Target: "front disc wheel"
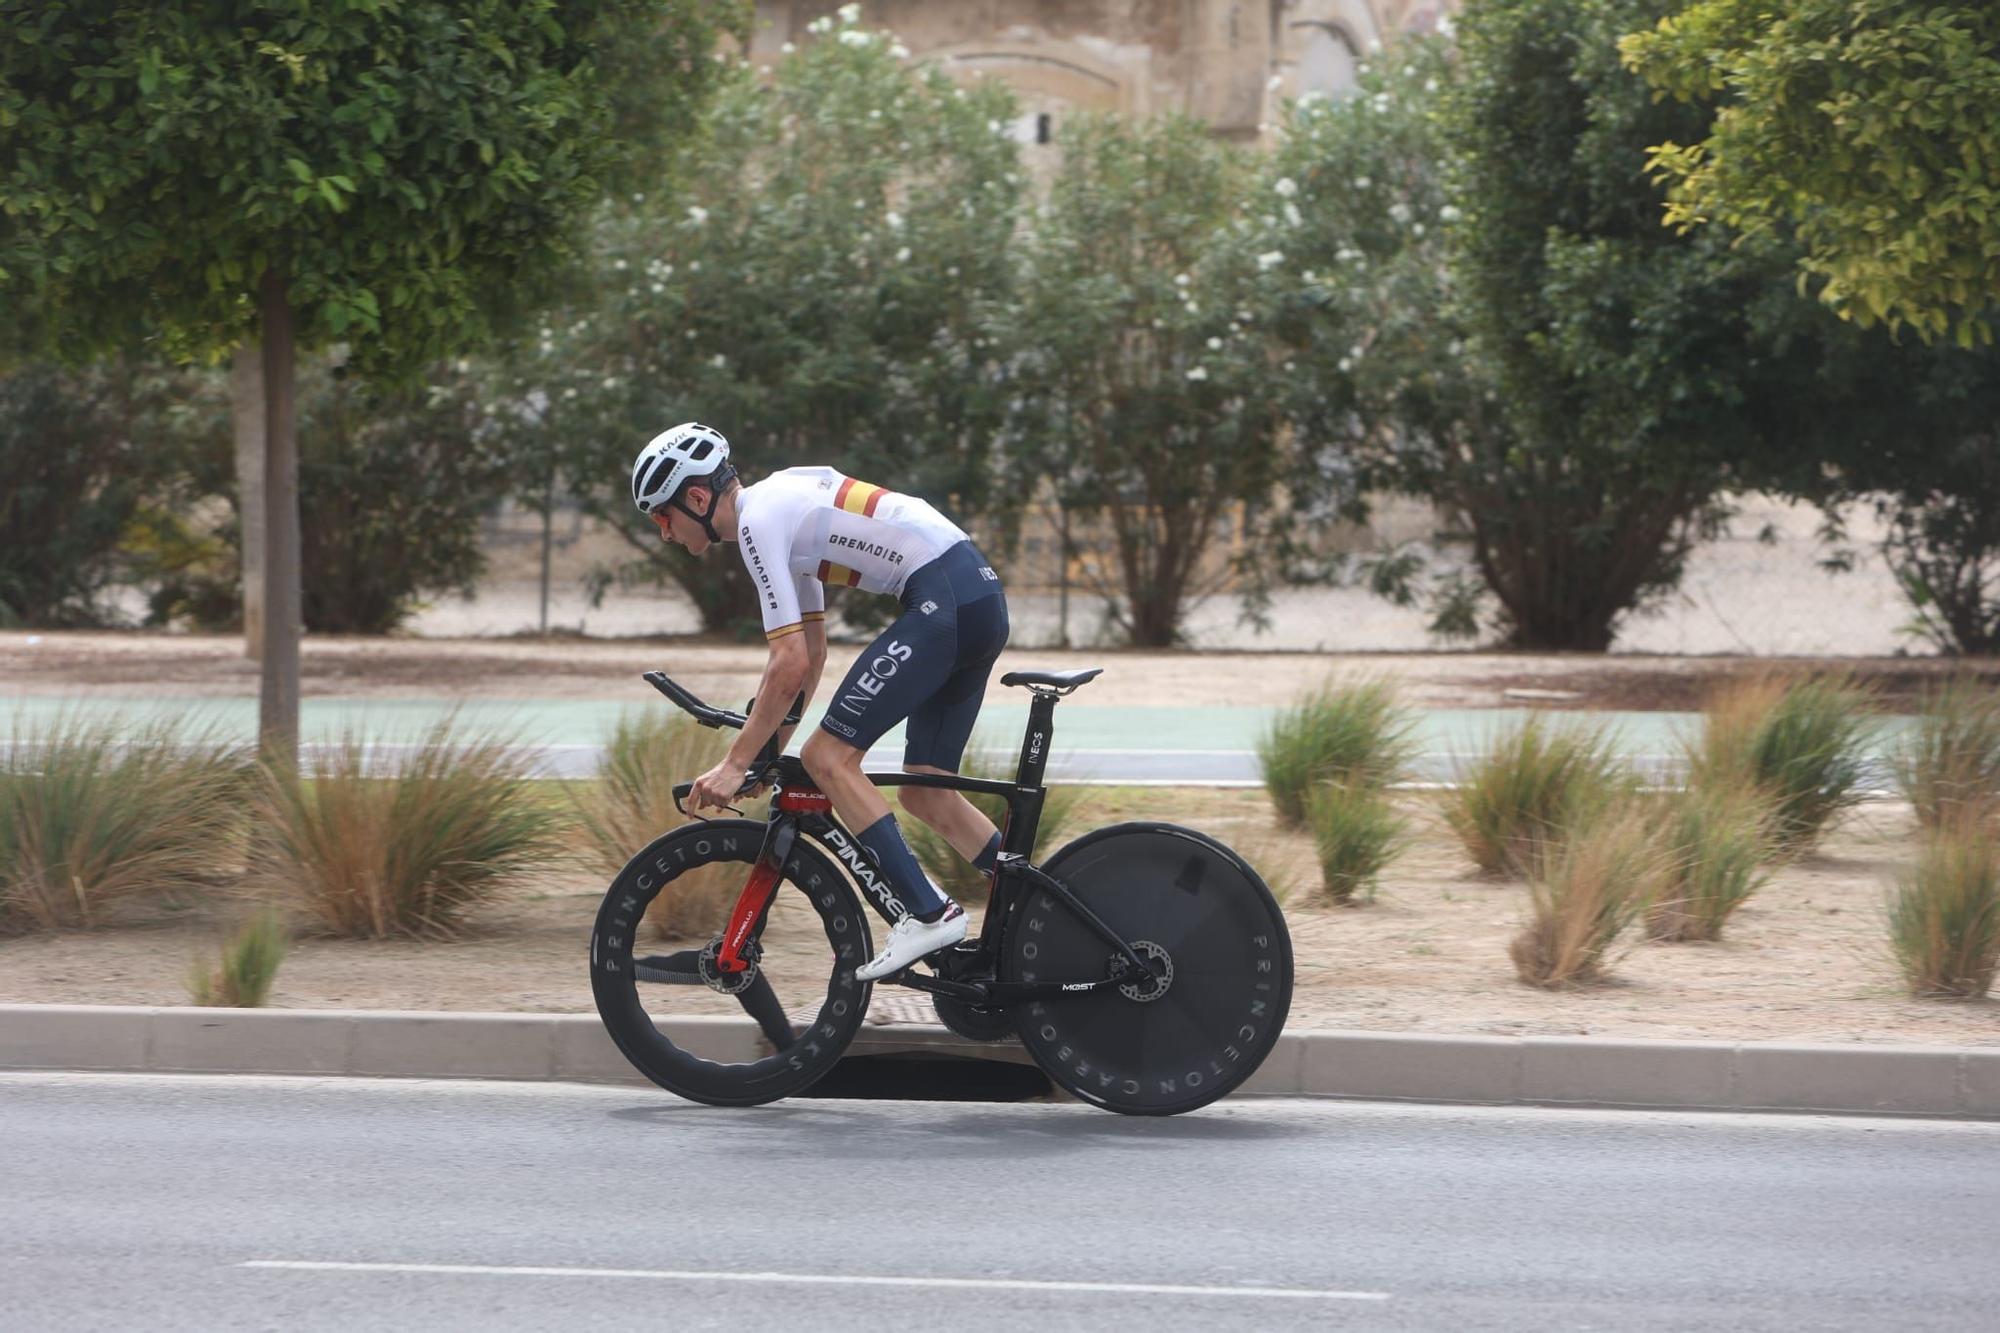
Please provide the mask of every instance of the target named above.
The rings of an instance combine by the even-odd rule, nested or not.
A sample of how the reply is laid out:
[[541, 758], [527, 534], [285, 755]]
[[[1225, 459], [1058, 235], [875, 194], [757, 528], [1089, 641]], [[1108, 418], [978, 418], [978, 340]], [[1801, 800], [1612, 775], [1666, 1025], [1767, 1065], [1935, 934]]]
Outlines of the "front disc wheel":
[[761, 924], [741, 953], [749, 967], [728, 973], [718, 961], [720, 939], [762, 848], [766, 825], [750, 820], [718, 820], [687, 825], [666, 834], [632, 859], [613, 881], [597, 916], [589, 952], [593, 995], [606, 1030], [633, 1067], [657, 1084], [690, 1100], [721, 1106], [752, 1106], [801, 1092], [832, 1069], [856, 1035], [867, 1009], [872, 985], [856, 980], [853, 970], [874, 953], [864, 913], [847, 879], [806, 837], [796, 839]]

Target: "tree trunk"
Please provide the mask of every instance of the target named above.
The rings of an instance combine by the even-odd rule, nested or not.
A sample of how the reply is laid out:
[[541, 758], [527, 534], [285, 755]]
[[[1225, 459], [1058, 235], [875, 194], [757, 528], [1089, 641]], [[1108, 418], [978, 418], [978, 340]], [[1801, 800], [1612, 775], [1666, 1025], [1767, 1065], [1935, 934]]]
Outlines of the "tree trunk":
[[299, 651], [301, 612], [300, 543], [293, 323], [286, 281], [274, 268], [265, 273], [260, 294], [261, 348], [265, 411], [264, 507], [265, 511], [264, 617], [259, 722], [259, 745], [267, 758], [278, 764], [296, 763], [299, 728]]
[[236, 350], [232, 367], [231, 394], [239, 504], [242, 621], [247, 657], [260, 661], [263, 652], [265, 531], [264, 457], [266, 448], [263, 354], [261, 348], [246, 342]]
[[552, 463], [546, 473], [542, 509], [542, 524], [540, 562], [540, 597], [539, 634], [546, 639], [549, 631], [549, 610], [551, 581], [553, 504], [555, 485], [555, 470]]

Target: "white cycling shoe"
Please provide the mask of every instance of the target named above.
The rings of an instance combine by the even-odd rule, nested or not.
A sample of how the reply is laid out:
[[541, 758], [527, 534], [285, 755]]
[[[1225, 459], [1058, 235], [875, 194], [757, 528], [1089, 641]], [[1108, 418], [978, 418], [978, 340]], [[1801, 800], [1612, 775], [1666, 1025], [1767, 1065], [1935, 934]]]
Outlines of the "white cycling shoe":
[[929, 954], [962, 941], [968, 932], [968, 919], [957, 902], [951, 902], [944, 913], [937, 921], [927, 923], [907, 914], [893, 926], [882, 951], [870, 962], [856, 969], [855, 976], [860, 981], [872, 981], [896, 973]]

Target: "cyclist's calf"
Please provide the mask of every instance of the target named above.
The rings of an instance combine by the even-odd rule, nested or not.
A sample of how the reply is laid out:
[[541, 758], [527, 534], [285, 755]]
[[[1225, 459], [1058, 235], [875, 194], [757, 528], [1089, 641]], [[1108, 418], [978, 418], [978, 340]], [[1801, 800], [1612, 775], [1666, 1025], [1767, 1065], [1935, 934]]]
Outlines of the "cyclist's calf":
[[[960, 855], [971, 861], [978, 856], [997, 832], [993, 822], [957, 790], [903, 785], [899, 790], [899, 797], [905, 809], [943, 836]], [[928, 765], [905, 764], [905, 772], [949, 775], [948, 770]]]

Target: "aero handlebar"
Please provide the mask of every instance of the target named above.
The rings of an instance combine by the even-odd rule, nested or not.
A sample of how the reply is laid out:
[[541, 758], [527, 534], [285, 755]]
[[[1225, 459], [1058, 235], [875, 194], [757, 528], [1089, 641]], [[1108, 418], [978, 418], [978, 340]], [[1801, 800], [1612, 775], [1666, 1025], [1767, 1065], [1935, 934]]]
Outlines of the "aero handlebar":
[[[742, 713], [710, 706], [661, 671], [643, 672], [643, 679], [704, 727], [743, 729], [747, 723], [747, 713], [755, 709], [755, 698]], [[750, 792], [765, 783], [764, 770], [778, 755], [777, 739], [774, 735], [750, 767], [742, 792]], [[672, 793], [676, 808], [684, 815], [688, 814], [684, 803], [692, 788], [692, 781], [675, 784]], [[800, 721], [805, 697], [801, 691], [780, 726], [795, 726]]]

